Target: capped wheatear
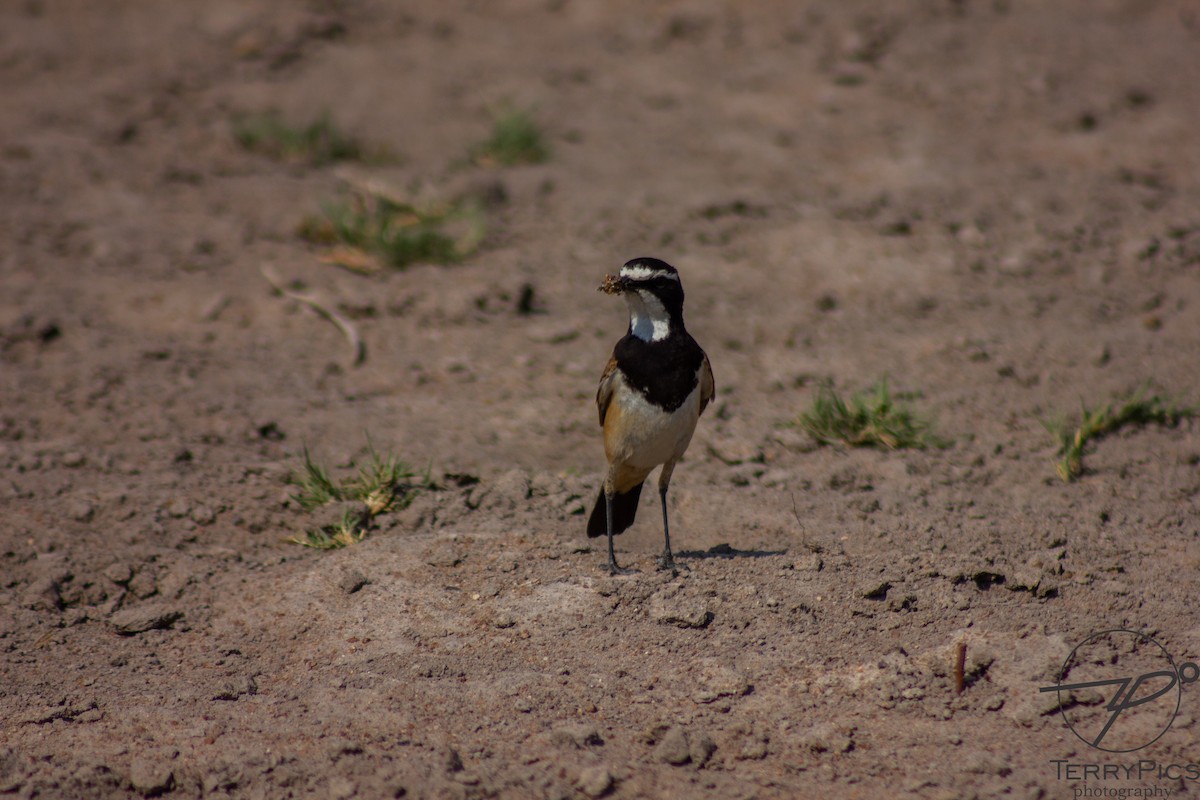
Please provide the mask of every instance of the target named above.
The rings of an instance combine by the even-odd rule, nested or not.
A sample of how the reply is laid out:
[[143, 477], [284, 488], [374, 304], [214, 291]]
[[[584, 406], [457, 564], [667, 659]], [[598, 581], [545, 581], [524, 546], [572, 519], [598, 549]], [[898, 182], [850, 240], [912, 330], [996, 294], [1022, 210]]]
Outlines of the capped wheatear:
[[657, 563], [660, 569], [676, 570], [670, 544], [666, 496], [674, 467], [687, 449], [700, 416], [714, 395], [715, 385], [709, 361], [703, 350], [686, 330], [683, 318], [684, 293], [676, 268], [657, 258], [638, 258], [627, 262], [616, 276], [606, 275], [601, 292], [624, 295], [630, 314], [629, 331], [617, 343], [602, 376], [596, 398], [608, 464], [607, 476], [587, 524], [588, 537], [607, 535], [609, 574], [630, 572], [618, 566], [613, 549], [613, 537], [633, 525], [643, 483], [654, 467], [662, 466], [657, 483], [662, 507], [665, 548]]

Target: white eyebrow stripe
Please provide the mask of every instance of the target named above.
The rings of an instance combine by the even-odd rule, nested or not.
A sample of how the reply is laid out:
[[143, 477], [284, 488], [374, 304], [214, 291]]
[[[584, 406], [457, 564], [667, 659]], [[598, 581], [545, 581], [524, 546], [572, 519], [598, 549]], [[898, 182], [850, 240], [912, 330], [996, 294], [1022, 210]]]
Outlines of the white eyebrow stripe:
[[662, 270], [658, 270], [643, 266], [638, 266], [630, 267], [626, 266], [621, 269], [621, 276], [633, 280], [648, 280], [658, 278], [668, 278], [679, 282], [678, 274]]

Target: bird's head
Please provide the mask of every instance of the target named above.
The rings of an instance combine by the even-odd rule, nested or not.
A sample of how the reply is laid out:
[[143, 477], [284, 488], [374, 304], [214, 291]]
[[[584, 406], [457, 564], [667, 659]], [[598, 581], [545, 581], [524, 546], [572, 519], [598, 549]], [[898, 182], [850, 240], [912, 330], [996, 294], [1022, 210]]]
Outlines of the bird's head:
[[609, 294], [624, 294], [630, 313], [630, 330], [632, 334], [648, 341], [656, 341], [666, 338], [670, 333], [672, 324], [682, 325], [682, 311], [684, 294], [677, 270], [666, 262], [656, 258], [643, 257], [627, 261], [617, 275], [607, 275], [599, 290]]

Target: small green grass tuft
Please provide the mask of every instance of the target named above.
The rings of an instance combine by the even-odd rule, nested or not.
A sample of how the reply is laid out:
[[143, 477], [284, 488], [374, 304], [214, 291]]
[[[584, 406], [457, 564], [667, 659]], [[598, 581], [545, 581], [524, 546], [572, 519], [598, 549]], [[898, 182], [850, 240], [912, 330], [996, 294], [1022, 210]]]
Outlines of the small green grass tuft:
[[362, 143], [337, 128], [328, 112], [322, 114], [310, 123], [298, 126], [287, 123], [277, 111], [237, 115], [233, 120], [233, 133], [236, 140], [246, 149], [261, 153], [282, 161], [322, 166], [339, 161], [368, 159], [371, 155]]
[[[372, 517], [393, 509], [407, 506], [413, 497], [405, 490], [411, 487], [405, 482], [417, 475], [413, 469], [394, 455], [378, 453], [372, 445], [368, 445], [369, 462], [359, 468], [359, 474], [346, 484], [346, 490], [350, 495], [364, 503]], [[421, 483], [428, 485], [427, 474]]]
[[475, 146], [471, 152], [472, 158], [477, 164], [511, 166], [522, 164], [535, 164], [545, 162], [549, 156], [549, 149], [537, 124], [528, 110], [505, 107], [496, 113], [490, 138]]
[[321, 216], [306, 218], [298, 228], [299, 236], [311, 242], [324, 245], [345, 245], [377, 258], [396, 269], [420, 262], [446, 264], [458, 261], [475, 251], [482, 240], [484, 231], [482, 216], [477, 210], [467, 206], [447, 204], [419, 206], [364, 191], [355, 191], [347, 201], [326, 203]]
[[290, 482], [299, 487], [299, 491], [291, 497], [306, 511], [311, 511], [330, 503], [344, 499], [341, 489], [333, 482], [324, 466], [312, 460], [309, 451], [305, 448], [303, 454], [303, 470], [292, 476]]
[[821, 444], [843, 444], [856, 447], [871, 446], [883, 446], [890, 449], [909, 448], [923, 449], [929, 446], [942, 446], [942, 441], [932, 434], [930, 423], [918, 417], [912, 409], [898, 401], [892, 394], [885, 379], [866, 391], [854, 393], [848, 400], [842, 398], [827, 381], [819, 387], [810, 410], [799, 415], [798, 424]]
[[315, 529], [308, 529], [303, 536], [289, 537], [288, 542], [316, 549], [336, 549], [361, 542], [373, 528], [375, 519], [386, 512], [403, 508], [411, 503], [417, 492], [432, 485], [428, 471], [421, 475], [399, 458], [391, 454], [382, 454], [368, 443], [368, 460], [358, 467], [357, 474], [336, 482], [323, 465], [313, 460], [305, 448], [302, 468], [291, 476], [290, 482], [299, 487], [299, 491], [292, 496], [304, 511], [311, 512], [330, 503], [352, 501], [361, 505], [345, 511], [338, 522]]
[[1140, 426], [1153, 423], [1173, 427], [1185, 420], [1200, 417], [1200, 407], [1180, 405], [1159, 395], [1146, 396], [1147, 387], [1143, 386], [1125, 397], [1091, 409], [1081, 402], [1081, 415], [1078, 424], [1073, 425], [1064, 419], [1042, 423], [1059, 444], [1055, 466], [1057, 474], [1066, 482], [1071, 482], [1083, 473], [1082, 458], [1088, 443], [1128, 426]]
[[303, 536], [289, 537], [288, 542], [315, 549], [324, 550], [338, 549], [361, 542], [368, 535], [370, 527], [370, 518], [363, 512], [347, 510], [336, 524], [306, 531]]

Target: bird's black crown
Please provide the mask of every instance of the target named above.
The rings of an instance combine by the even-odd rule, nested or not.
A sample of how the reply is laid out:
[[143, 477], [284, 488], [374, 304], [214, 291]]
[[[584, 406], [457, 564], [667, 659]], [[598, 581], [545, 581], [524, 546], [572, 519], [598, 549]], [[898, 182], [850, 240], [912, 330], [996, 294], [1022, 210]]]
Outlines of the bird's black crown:
[[646, 291], [657, 297], [674, 316], [681, 315], [684, 298], [684, 294], [678, 272], [673, 266], [660, 259], [649, 257], [634, 258], [625, 263], [620, 272], [620, 279], [624, 284], [627, 291]]

